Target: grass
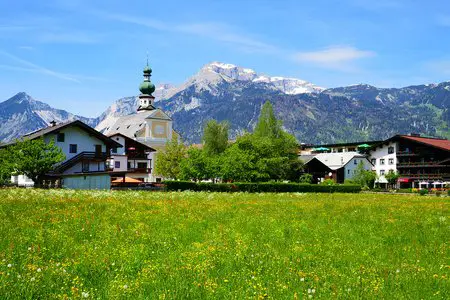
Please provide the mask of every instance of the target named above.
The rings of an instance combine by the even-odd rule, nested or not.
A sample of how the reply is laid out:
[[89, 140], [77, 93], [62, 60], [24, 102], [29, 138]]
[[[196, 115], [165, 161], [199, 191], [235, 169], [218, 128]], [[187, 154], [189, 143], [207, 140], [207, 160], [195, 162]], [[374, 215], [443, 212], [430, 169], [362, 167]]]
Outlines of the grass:
[[346, 194], [232, 194], [183, 192], [178, 193], [118, 192], [6, 189], [0, 191], [0, 293], [2, 299], [202, 299], [213, 298], [230, 299], [261, 298], [284, 299], [376, 298], [393, 299], [450, 299], [449, 274], [450, 198], [426, 197], [414, 195]]

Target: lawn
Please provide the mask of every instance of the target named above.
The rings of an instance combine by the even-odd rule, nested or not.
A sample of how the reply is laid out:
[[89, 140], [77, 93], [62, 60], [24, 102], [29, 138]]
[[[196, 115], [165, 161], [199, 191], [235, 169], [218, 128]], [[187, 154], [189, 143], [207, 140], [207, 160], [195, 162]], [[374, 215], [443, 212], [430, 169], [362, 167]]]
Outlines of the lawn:
[[287, 299], [373, 298], [396, 299], [450, 299], [450, 265], [449, 244], [450, 234], [450, 197], [405, 195], [351, 194], [261, 194], [185, 192], [162, 193], [150, 192], [121, 192], [6, 189], [0, 191], [0, 294], [2, 299], [81, 299], [201, 299], [210, 298], [233, 299], [258, 298]]

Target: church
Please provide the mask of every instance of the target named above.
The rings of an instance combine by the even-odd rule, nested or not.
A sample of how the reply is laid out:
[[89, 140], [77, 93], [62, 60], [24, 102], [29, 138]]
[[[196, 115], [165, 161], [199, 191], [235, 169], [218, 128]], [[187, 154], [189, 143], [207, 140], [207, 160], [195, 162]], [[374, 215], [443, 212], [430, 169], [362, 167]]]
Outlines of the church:
[[121, 117], [111, 126], [104, 133], [124, 147], [118, 149], [112, 149], [112, 157], [114, 160], [114, 172], [125, 172], [127, 177], [139, 180], [145, 182], [162, 182], [162, 177], [154, 173], [155, 161], [158, 152], [164, 149], [167, 142], [171, 140], [173, 136], [178, 136], [172, 127], [173, 121], [165, 112], [155, 106], [155, 97], [152, 95], [155, 90], [155, 86], [150, 79], [152, 70], [147, 63], [143, 71], [144, 79], [139, 88], [140, 92], [139, 99], [139, 106], [136, 113]]

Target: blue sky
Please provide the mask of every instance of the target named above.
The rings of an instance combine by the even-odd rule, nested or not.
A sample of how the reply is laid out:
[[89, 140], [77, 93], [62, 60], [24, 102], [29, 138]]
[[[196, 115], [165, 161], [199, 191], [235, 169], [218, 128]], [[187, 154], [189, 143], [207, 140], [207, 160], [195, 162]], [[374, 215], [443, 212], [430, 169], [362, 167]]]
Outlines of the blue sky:
[[147, 51], [154, 71], [152, 79], [155, 84], [166, 83], [179, 84], [198, 71], [203, 65], [212, 61], [220, 61], [244, 66], [269, 75], [296, 77], [327, 87], [366, 83], [382, 87], [397, 87], [450, 80], [450, 2], [443, 0], [317, 0], [313, 1], [293, 0], [253, 0], [129, 1], [113, 0], [108, 1], [62, 0], [30, 1], [0, 1], [0, 102], [20, 91], [25, 91], [35, 98], [46, 102], [53, 106], [86, 116], [97, 116], [116, 99], [137, 94]]

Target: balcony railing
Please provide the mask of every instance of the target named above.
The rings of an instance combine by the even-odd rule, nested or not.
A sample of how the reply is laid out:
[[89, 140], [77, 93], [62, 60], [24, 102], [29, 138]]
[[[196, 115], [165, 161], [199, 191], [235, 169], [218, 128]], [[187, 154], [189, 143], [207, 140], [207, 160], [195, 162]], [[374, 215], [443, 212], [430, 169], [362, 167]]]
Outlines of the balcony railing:
[[127, 171], [131, 173], [143, 173], [150, 174], [152, 169], [150, 168], [128, 168], [128, 170]]
[[408, 178], [421, 179], [443, 179], [450, 178], [450, 173], [443, 173], [439, 174], [399, 174], [400, 177]]

